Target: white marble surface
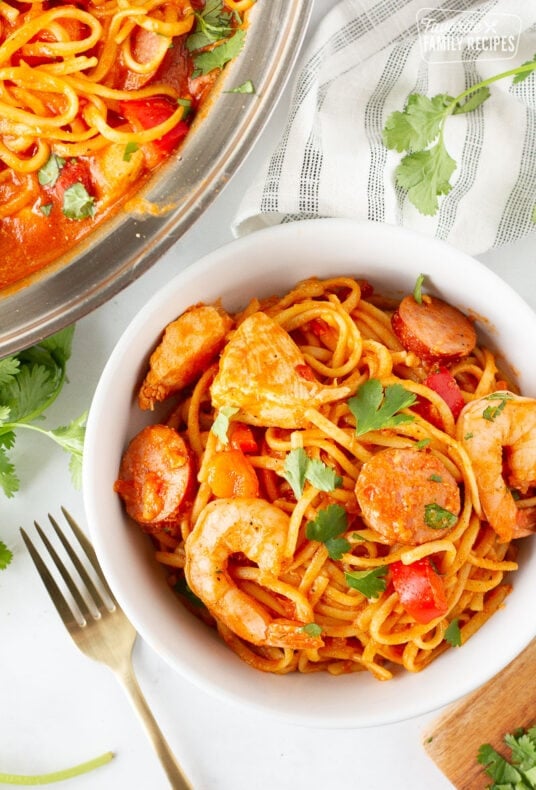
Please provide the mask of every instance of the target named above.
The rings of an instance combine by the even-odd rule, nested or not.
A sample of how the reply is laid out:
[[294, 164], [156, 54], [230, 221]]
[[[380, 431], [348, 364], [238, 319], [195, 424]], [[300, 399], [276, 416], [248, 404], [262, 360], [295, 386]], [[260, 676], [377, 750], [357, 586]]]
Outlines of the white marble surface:
[[[84, 524], [82, 494], [71, 487], [66, 456], [47, 441], [21, 434], [12, 455], [21, 478], [21, 491], [10, 501], [0, 494], [0, 538], [14, 551], [14, 561], [0, 578], [0, 771], [37, 774], [80, 762], [111, 749], [117, 754], [113, 762], [94, 773], [72, 780], [66, 786], [81, 790], [165, 790], [167, 781], [119, 685], [108, 669], [85, 658], [71, 643], [33, 567], [20, 538], [19, 526], [31, 527], [33, 520], [46, 521], [47, 513], [58, 514], [62, 503]], [[230, 705], [206, 695], [173, 672], [139, 639], [134, 652], [135, 669], [141, 686], [176, 755], [180, 759], [197, 790], [322, 790], [326, 788], [380, 790], [446, 790], [451, 786], [426, 755], [422, 745], [422, 733], [437, 715], [438, 711], [404, 723], [363, 730], [312, 730], [288, 725]], [[231, 238], [230, 223], [246, 183], [281, 127], [285, 114], [285, 96], [256, 148], [231, 183], [199, 221], [162, 260], [123, 293], [79, 322], [75, 336], [74, 355], [69, 365], [69, 383], [49, 414], [47, 423], [53, 428], [87, 409], [102, 368], [118, 337], [145, 300], [181, 269]], [[481, 259], [515, 288], [536, 309], [536, 236], [484, 255]], [[332, 0], [316, 0], [313, 23]], [[487, 738], [482, 721], [482, 739]]]

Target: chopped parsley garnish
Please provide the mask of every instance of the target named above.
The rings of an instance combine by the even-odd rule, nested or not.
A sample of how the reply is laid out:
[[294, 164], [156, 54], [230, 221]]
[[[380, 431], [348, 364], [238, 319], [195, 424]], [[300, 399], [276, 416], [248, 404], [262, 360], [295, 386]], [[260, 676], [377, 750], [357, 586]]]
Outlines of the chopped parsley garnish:
[[345, 579], [348, 586], [361, 592], [368, 599], [377, 598], [385, 591], [387, 584], [386, 576], [387, 574], [387, 566], [380, 566], [371, 570], [355, 571], [350, 571], [345, 573]]
[[207, 0], [203, 9], [195, 12], [195, 21], [194, 32], [189, 35], [186, 42], [187, 49], [191, 52], [198, 50], [215, 43], [229, 36], [233, 31], [232, 20], [233, 22], [233, 15], [230, 11], [225, 10], [223, 0]]
[[53, 187], [59, 177], [60, 173], [66, 162], [66, 160], [55, 154], [51, 154], [48, 160], [38, 171], [38, 180], [41, 185]]
[[183, 108], [182, 120], [186, 120], [190, 114], [192, 110], [192, 100], [189, 98], [177, 98], [177, 104]]
[[379, 379], [371, 378], [360, 387], [355, 396], [348, 401], [349, 408], [356, 419], [356, 435], [362, 435], [370, 431], [393, 427], [405, 422], [410, 422], [414, 421], [414, 416], [399, 413], [401, 409], [409, 407], [417, 401], [414, 393], [409, 392], [400, 384], [388, 385], [384, 390]]
[[458, 618], [454, 618], [449, 624], [445, 632], [444, 637], [447, 642], [453, 647], [457, 647], [461, 646], [462, 642], [461, 637], [461, 631], [459, 626], [459, 622]]
[[218, 414], [212, 426], [211, 430], [223, 444], [228, 444], [229, 440], [228, 436], [228, 432], [230, 424], [230, 418], [239, 412], [239, 408], [230, 406], [226, 407], [225, 406], [219, 409]]
[[292, 489], [297, 500], [301, 497], [306, 479], [319, 491], [329, 492], [342, 485], [342, 478], [336, 474], [334, 470], [319, 459], [311, 459], [303, 448], [296, 448], [288, 453], [285, 460], [283, 475]]
[[433, 482], [436, 482], [441, 483], [443, 480], [442, 476], [434, 473], [435, 474], [431, 474], [428, 479]]
[[53, 203], [48, 203], [40, 206], [40, 210], [43, 215], [48, 217], [51, 213], [53, 207]]
[[59, 394], [66, 379], [66, 368], [71, 352], [74, 327], [71, 326], [42, 341], [38, 344], [16, 354], [0, 359], [0, 486], [7, 497], [12, 497], [19, 488], [19, 479], [7, 453], [15, 444], [16, 432], [21, 429], [28, 429], [49, 437], [70, 454], [70, 468], [73, 481], [78, 486], [80, 482], [84, 433], [85, 414], [68, 425], [49, 430], [38, 426], [35, 422], [55, 400]]
[[63, 198], [63, 214], [70, 219], [77, 220], [81, 220], [93, 216], [95, 212], [95, 199], [88, 192], [84, 185], [80, 182], [76, 182], [65, 190]]
[[349, 541], [341, 536], [346, 531], [348, 526], [346, 510], [341, 506], [337, 504], [330, 504], [326, 508], [319, 510], [314, 521], [308, 522], [306, 526], [306, 535], [307, 539], [324, 543], [331, 559], [337, 560], [341, 559], [344, 553], [348, 551], [351, 547]]
[[299, 629], [301, 631], [312, 637], [318, 637], [322, 635], [322, 630], [321, 626], [312, 622], [305, 625]]
[[508, 393], [497, 392], [487, 396], [486, 400], [499, 400], [498, 404], [494, 406], [489, 406], [485, 408], [482, 415], [485, 420], [494, 421], [500, 414], [504, 410], [506, 403], [512, 396]]
[[455, 525], [457, 521], [457, 517], [455, 514], [436, 503], [425, 504], [424, 521], [428, 527], [439, 530], [449, 528]]
[[134, 141], [126, 143], [123, 155], [123, 161], [129, 162], [132, 156], [135, 152], [139, 150], [139, 145]]
[[215, 69], [221, 69], [227, 63], [236, 58], [244, 46], [246, 32], [242, 29], [238, 29], [231, 37], [224, 40], [224, 42], [211, 49], [194, 54], [194, 77], [205, 75]]
[[255, 88], [253, 83], [251, 80], [247, 80], [238, 86], [229, 90], [225, 91], [226, 93], [247, 94], [255, 94]]
[[521, 728], [504, 736], [504, 743], [511, 749], [511, 761], [508, 760], [488, 743], [481, 745], [477, 757], [478, 761], [484, 768], [489, 777], [493, 780], [493, 784], [487, 786], [491, 790], [536, 790], [536, 725], [527, 729]]

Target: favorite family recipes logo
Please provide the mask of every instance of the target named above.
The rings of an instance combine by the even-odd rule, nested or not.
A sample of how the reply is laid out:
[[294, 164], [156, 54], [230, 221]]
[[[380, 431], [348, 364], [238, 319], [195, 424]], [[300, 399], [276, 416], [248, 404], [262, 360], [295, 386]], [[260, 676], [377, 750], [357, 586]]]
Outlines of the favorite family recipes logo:
[[422, 57], [430, 62], [454, 62], [477, 56], [482, 60], [496, 60], [500, 58], [506, 60], [516, 57], [522, 21], [516, 14], [502, 13], [490, 13], [481, 19], [475, 18], [475, 11], [460, 12], [454, 9], [422, 8], [417, 14], [417, 26]]

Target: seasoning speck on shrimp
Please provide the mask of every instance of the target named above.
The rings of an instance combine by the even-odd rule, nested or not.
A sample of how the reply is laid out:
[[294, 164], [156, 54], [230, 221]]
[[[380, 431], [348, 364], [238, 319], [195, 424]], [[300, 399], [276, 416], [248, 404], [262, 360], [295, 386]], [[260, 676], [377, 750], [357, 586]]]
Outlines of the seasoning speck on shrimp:
[[273, 617], [265, 606], [237, 586], [229, 570], [229, 557], [240, 552], [257, 565], [267, 581], [276, 579], [281, 569], [289, 522], [288, 515], [275, 505], [258, 498], [215, 499], [204, 508], [185, 544], [186, 555], [185, 574], [189, 587], [204, 603], [212, 614], [242, 639], [259, 646], [306, 648], [318, 648], [324, 644], [321, 638], [307, 634], [303, 629], [304, 622], [295, 622]]
[[142, 409], [153, 409], [156, 403], [179, 391], [197, 379], [216, 358], [225, 343], [227, 334], [232, 326], [232, 319], [221, 307], [210, 305], [196, 305], [185, 312], [166, 327], [161, 341], [150, 357], [149, 370], [139, 392], [138, 401]]
[[476, 480], [481, 504], [485, 518], [503, 541], [528, 535], [536, 526], [536, 508], [518, 509], [510, 488], [526, 494], [531, 487], [536, 485], [536, 400], [516, 395], [507, 391], [501, 391], [475, 400], [466, 405], [457, 423], [458, 438], [463, 444], [471, 460]]

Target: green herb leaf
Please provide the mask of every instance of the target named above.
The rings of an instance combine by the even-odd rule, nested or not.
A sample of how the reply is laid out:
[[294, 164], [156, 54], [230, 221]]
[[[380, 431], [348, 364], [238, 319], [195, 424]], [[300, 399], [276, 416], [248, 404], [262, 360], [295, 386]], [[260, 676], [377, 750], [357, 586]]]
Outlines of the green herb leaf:
[[420, 94], [411, 94], [408, 98], [405, 108], [403, 112], [395, 111], [388, 118], [383, 131], [383, 141], [387, 148], [402, 152], [411, 152], [426, 148], [439, 134], [446, 114], [446, 110], [454, 100], [446, 94], [440, 94], [430, 98]]
[[355, 396], [348, 401], [349, 408], [356, 419], [356, 435], [362, 435], [372, 430], [394, 427], [399, 424], [414, 421], [414, 416], [399, 413], [401, 409], [409, 407], [415, 403], [416, 397], [414, 393], [409, 392], [400, 384], [389, 385], [383, 390], [381, 383], [378, 379], [372, 378], [365, 382], [358, 390]]
[[13, 555], [11, 551], [7, 547], [4, 542], [0, 540], [0, 570], [5, 569], [10, 563], [12, 559]]
[[58, 397], [66, 378], [66, 364], [71, 355], [74, 327], [71, 326], [25, 350], [0, 360], [0, 486], [8, 497], [13, 496], [19, 488], [19, 481], [14, 466], [9, 459], [8, 452], [14, 445], [17, 431], [21, 429], [32, 430], [47, 436], [64, 449], [71, 455], [71, 471], [74, 482], [79, 481], [83, 445], [85, 414], [67, 426], [49, 430], [36, 426], [35, 422]]
[[135, 152], [139, 150], [139, 146], [138, 143], [131, 141], [126, 144], [123, 155], [123, 161], [129, 162], [132, 156]]
[[413, 291], [413, 296], [415, 300], [418, 304], [422, 304], [422, 286], [426, 277], [422, 273], [418, 275]]
[[245, 31], [239, 28], [231, 37], [224, 40], [224, 42], [211, 49], [194, 55], [194, 76], [199, 76], [207, 74], [215, 69], [220, 69], [224, 67], [226, 63], [236, 58], [244, 46], [245, 38]]
[[526, 61], [520, 66], [524, 67], [531, 66], [532, 68], [522, 71], [521, 71], [514, 75], [512, 82], [515, 84], [519, 83], [527, 79], [536, 69], [536, 53], [534, 57], [531, 61]]
[[385, 591], [387, 584], [386, 576], [388, 571], [386, 566], [380, 566], [370, 570], [345, 572], [345, 580], [349, 587], [356, 589], [369, 599], [373, 598], [377, 598]]
[[512, 765], [489, 744], [484, 744], [480, 746], [477, 758], [479, 763], [484, 766], [487, 774], [494, 780], [495, 784], [493, 787], [501, 786], [506, 790], [520, 790], [525, 787], [531, 787], [524, 784], [519, 784], [522, 780], [522, 774]]
[[239, 412], [239, 408], [230, 406], [220, 408], [212, 426], [211, 430], [225, 446], [229, 443], [228, 433], [230, 424], [230, 418]]
[[189, 98], [177, 98], [177, 104], [183, 108], [183, 112], [181, 120], [186, 120], [189, 116], [192, 110], [192, 100]]
[[330, 492], [342, 484], [342, 478], [336, 474], [334, 470], [319, 459], [310, 459], [306, 452], [303, 448], [296, 448], [288, 453], [285, 460], [283, 475], [292, 488], [294, 494], [297, 500], [301, 497], [306, 479], [320, 491]]
[[255, 94], [255, 88], [253, 83], [251, 80], [247, 80], [238, 86], [224, 92], [232, 94], [234, 93], [239, 94]]
[[66, 162], [65, 158], [60, 157], [55, 154], [51, 154], [48, 160], [38, 171], [38, 180], [41, 185], [53, 187], [55, 184], [60, 174], [61, 170], [64, 166]]
[[337, 504], [332, 504], [323, 509], [319, 510], [314, 521], [306, 523], [306, 535], [307, 539], [324, 543], [331, 558], [336, 560], [341, 559], [342, 555], [350, 549], [350, 543], [344, 538], [338, 537], [347, 530], [347, 514], [344, 508]]
[[458, 647], [462, 645], [461, 637], [461, 633], [459, 625], [459, 619], [455, 617], [449, 624], [445, 632], [444, 637], [449, 644], [454, 647]]
[[191, 34], [187, 37], [186, 42], [187, 49], [192, 52], [210, 45], [227, 37], [234, 31], [232, 24], [233, 15], [229, 11], [225, 10], [223, 0], [207, 0], [202, 11], [195, 12], [195, 25]]
[[312, 637], [317, 637], [321, 636], [322, 632], [322, 627], [314, 622], [312, 622], [305, 625], [299, 629], [301, 631]]
[[458, 517], [454, 514], [436, 503], [425, 504], [424, 511], [425, 509], [424, 521], [430, 528], [440, 530], [450, 528], [456, 524]]
[[462, 114], [473, 111], [485, 101], [489, 98], [491, 94], [490, 89], [486, 86], [482, 86], [469, 95], [465, 101], [461, 102], [457, 102], [453, 111], [453, 115]]
[[489, 406], [485, 408], [482, 415], [484, 419], [493, 422], [505, 408], [507, 400], [511, 399], [510, 393], [498, 392], [497, 393], [493, 393], [486, 397], [486, 400], [499, 400], [498, 404], [494, 406]]
[[456, 162], [448, 153], [441, 138], [435, 145], [430, 148], [406, 155], [398, 166], [395, 172], [397, 184], [407, 191], [407, 197], [423, 215], [434, 215], [438, 209], [438, 197], [447, 194], [453, 188], [449, 180], [456, 168]]
[[95, 199], [88, 192], [84, 185], [80, 182], [76, 182], [65, 190], [63, 197], [63, 205], [62, 210], [64, 215], [70, 219], [79, 220], [91, 217], [95, 214]]
[[50, 216], [53, 207], [53, 203], [46, 203], [48, 204], [43, 204], [40, 206], [40, 210], [43, 215], [47, 217]]

